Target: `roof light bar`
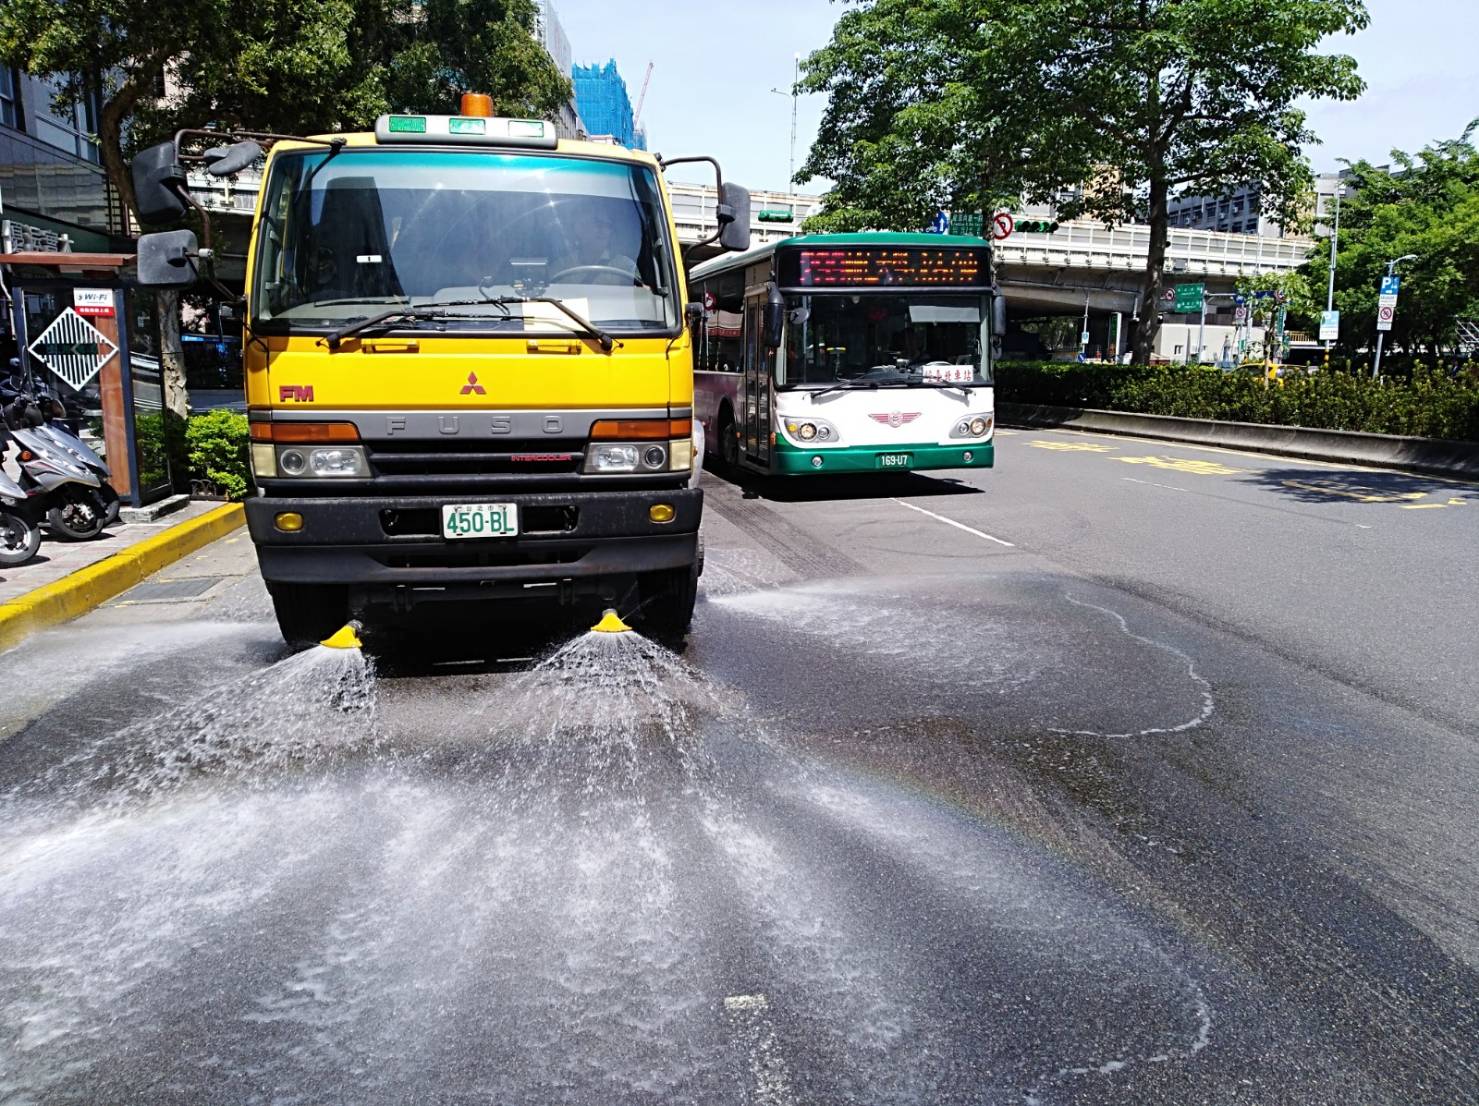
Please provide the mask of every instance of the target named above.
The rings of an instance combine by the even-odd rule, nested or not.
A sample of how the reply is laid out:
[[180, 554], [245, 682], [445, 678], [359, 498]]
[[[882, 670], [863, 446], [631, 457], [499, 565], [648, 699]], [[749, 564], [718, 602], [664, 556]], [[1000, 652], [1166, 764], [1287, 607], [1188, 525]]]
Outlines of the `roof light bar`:
[[375, 125], [376, 142], [382, 144], [466, 145], [507, 146], [552, 149], [556, 148], [558, 139], [553, 124], [549, 121], [492, 117], [407, 114], [392, 114], [380, 116]]

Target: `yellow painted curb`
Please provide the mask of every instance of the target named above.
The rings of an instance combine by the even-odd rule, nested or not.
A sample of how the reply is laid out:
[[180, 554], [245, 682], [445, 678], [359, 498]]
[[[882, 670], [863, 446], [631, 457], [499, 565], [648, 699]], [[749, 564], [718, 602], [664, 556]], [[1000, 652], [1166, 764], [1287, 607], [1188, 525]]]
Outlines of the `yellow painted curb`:
[[9, 649], [39, 630], [80, 616], [160, 570], [245, 524], [244, 508], [239, 504], [227, 504], [175, 526], [87, 567], [0, 605], [0, 653]]

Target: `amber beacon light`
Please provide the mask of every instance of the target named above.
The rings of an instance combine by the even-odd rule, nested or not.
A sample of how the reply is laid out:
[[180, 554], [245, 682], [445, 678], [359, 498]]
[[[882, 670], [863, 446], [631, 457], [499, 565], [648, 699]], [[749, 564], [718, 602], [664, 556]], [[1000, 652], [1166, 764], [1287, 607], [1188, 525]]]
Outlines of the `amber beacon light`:
[[464, 117], [477, 117], [490, 118], [494, 116], [494, 104], [491, 96], [484, 93], [466, 92], [461, 95], [460, 106], [460, 115]]

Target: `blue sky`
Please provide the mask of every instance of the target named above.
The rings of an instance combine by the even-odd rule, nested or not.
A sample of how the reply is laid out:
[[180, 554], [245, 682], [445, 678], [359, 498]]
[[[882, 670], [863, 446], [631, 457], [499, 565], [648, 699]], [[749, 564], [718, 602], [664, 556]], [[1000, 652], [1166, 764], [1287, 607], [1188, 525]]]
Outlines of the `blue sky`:
[[[668, 155], [707, 153], [719, 157], [727, 176], [753, 188], [786, 189], [791, 104], [789, 98], [768, 90], [789, 88], [794, 57], [825, 44], [842, 5], [822, 0], [750, 0], [738, 5], [683, 5], [622, 0], [553, 0], [579, 63], [616, 59], [635, 100], [648, 60], [656, 64], [643, 115], [653, 149]], [[1369, 90], [1359, 101], [1310, 105], [1310, 120], [1323, 143], [1307, 150], [1317, 171], [1335, 168], [1340, 158], [1385, 161], [1392, 146], [1413, 151], [1438, 138], [1455, 137], [1479, 111], [1479, 0], [1367, 0], [1372, 25], [1356, 37], [1333, 39], [1327, 48], [1355, 55]], [[825, 106], [820, 97], [800, 100], [796, 159], [803, 162]]]

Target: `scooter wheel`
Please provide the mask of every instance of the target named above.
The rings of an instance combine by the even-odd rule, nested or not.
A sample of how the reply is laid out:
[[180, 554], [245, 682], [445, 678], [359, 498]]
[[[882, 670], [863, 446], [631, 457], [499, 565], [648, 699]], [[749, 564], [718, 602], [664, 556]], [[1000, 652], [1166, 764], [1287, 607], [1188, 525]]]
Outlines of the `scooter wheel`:
[[99, 497], [89, 489], [78, 488], [74, 486], [59, 494], [59, 501], [49, 509], [47, 518], [50, 528], [58, 537], [72, 541], [82, 541], [94, 539], [100, 535], [107, 521], [107, 512]]
[[18, 566], [30, 560], [37, 554], [41, 541], [40, 528], [11, 511], [0, 511], [0, 566], [7, 567]]
[[121, 505], [121, 498], [115, 489], [105, 481], [95, 493], [103, 505], [105, 513], [105, 525], [110, 525], [119, 521]]

